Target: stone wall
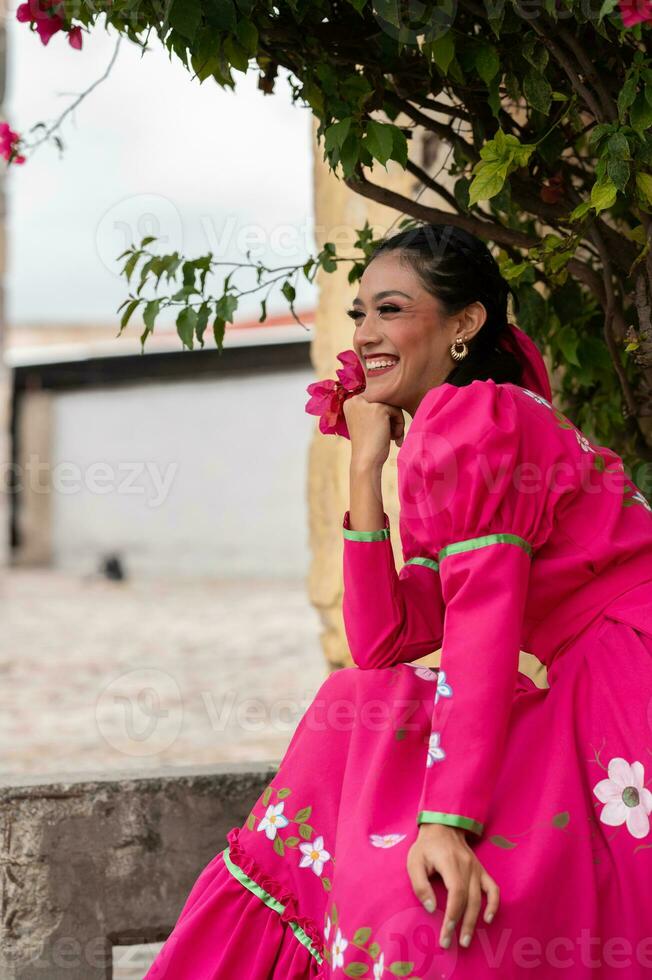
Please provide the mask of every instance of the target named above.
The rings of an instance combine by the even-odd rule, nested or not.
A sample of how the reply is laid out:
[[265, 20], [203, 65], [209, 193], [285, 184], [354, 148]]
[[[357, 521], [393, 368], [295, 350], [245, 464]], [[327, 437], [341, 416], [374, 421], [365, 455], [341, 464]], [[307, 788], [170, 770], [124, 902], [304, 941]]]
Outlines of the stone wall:
[[0, 978], [12, 980], [111, 980], [113, 947], [158, 942], [166, 939], [199, 872], [225, 845], [228, 830], [243, 823], [256, 800], [277, 771], [275, 762], [252, 764], [223, 764], [211, 767], [173, 768], [140, 775], [119, 773], [5, 780], [0, 785]]

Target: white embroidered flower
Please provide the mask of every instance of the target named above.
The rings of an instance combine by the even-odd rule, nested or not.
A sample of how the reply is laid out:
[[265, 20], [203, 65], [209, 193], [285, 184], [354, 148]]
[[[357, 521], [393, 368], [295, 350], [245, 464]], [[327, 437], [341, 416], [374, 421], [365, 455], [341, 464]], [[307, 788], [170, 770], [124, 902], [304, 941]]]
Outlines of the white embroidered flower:
[[437, 704], [440, 697], [444, 697], [448, 698], [452, 696], [453, 692], [451, 687], [446, 681], [446, 672], [440, 669], [438, 673], [437, 682], [437, 689], [435, 695], [435, 704]]
[[584, 452], [593, 452], [595, 451], [591, 445], [590, 445], [589, 441], [579, 430], [575, 430], [575, 434], [579, 445]]
[[275, 805], [269, 805], [264, 816], [258, 825], [257, 831], [264, 830], [268, 839], [273, 840], [277, 834], [277, 830], [289, 824], [288, 818], [283, 815], [284, 803], [281, 802]]
[[343, 938], [340, 928], [338, 928], [335, 939], [332, 946], [332, 969], [343, 967], [344, 960], [343, 958], [343, 954], [348, 945], [348, 941]]
[[384, 972], [384, 953], [381, 952], [380, 956], [377, 962], [373, 966], [373, 972], [374, 980], [381, 980]]
[[636, 501], [642, 504], [648, 511], [652, 511], [652, 507], [649, 502], [646, 498], [641, 491], [637, 491], [632, 495], [631, 499]]
[[445, 751], [439, 746], [440, 738], [440, 733], [432, 732], [429, 739], [427, 762], [427, 767], [431, 767], [435, 762], [443, 760], [446, 756]]
[[381, 848], [388, 848], [394, 846], [402, 841], [407, 836], [404, 834], [385, 834], [387, 835], [370, 834], [369, 837], [373, 846]]
[[605, 804], [600, 815], [600, 821], [609, 826], [619, 826], [625, 823], [630, 834], [636, 838], [643, 838], [648, 835], [650, 828], [649, 815], [652, 811], [652, 793], [644, 786], [644, 767], [638, 760], [630, 764], [623, 758], [615, 757], [608, 763], [608, 778], [602, 780], [594, 786], [593, 791], [599, 800]]
[[328, 939], [330, 934], [331, 926], [332, 925], [331, 920], [329, 916], [327, 916], [326, 925], [325, 923], [324, 930], [324, 936], [327, 941]]
[[528, 395], [533, 398], [537, 402], [546, 406], [549, 408], [553, 407], [550, 402], [541, 396], [535, 393], [528, 389], [523, 388], [524, 393]]
[[299, 848], [303, 855], [299, 864], [300, 868], [311, 867], [315, 874], [321, 875], [325, 862], [330, 859], [330, 853], [323, 848], [323, 836], [319, 836], [312, 842], [300, 843]]

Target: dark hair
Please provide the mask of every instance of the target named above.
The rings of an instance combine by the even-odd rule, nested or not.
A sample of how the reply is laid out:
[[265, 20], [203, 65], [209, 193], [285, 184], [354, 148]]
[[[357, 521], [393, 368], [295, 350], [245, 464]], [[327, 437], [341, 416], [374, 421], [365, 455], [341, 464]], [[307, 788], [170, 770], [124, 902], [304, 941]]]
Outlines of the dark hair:
[[451, 225], [424, 224], [401, 232], [381, 242], [371, 254], [369, 261], [388, 252], [396, 251], [410, 264], [426, 290], [440, 301], [446, 315], [453, 316], [474, 301], [481, 301], [487, 310], [487, 319], [475, 336], [467, 342], [469, 354], [453, 367], [445, 381], [458, 386], [468, 385], [474, 380], [493, 380], [498, 383], [521, 383], [522, 366], [514, 354], [499, 347], [498, 341], [507, 324], [507, 298], [511, 292], [516, 310], [518, 303], [515, 294], [500, 272], [499, 266], [484, 242], [464, 230]]

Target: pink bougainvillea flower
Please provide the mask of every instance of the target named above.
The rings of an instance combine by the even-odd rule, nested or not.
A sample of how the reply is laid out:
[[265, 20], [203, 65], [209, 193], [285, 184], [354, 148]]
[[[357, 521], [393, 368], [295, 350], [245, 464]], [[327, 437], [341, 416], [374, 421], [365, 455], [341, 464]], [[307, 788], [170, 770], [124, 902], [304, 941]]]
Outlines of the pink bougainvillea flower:
[[346, 399], [363, 391], [367, 385], [364, 369], [355, 351], [345, 350], [336, 355], [344, 367], [336, 370], [338, 381], [326, 379], [312, 383], [306, 387], [307, 392], [311, 396], [305, 407], [307, 413], [320, 416], [319, 428], [323, 434], [338, 434], [350, 439], [342, 405]]
[[17, 164], [22, 164], [26, 161], [24, 156], [16, 153], [20, 138], [19, 134], [12, 130], [7, 122], [0, 122], [0, 156], [9, 162]]
[[82, 45], [82, 32], [80, 26], [75, 26], [68, 31], [68, 36], [69, 44], [74, 48], [81, 51]]
[[19, 5], [16, 11], [16, 17], [21, 22], [29, 22], [34, 24], [41, 41], [44, 45], [48, 44], [52, 36], [62, 30], [67, 33], [69, 42], [72, 47], [79, 50], [82, 46], [82, 37], [81, 28], [78, 24], [66, 31], [61, 0], [30, 0]]
[[652, 23], [652, 0], [619, 0], [619, 8], [624, 27], [632, 27], [639, 23], [643, 22]]

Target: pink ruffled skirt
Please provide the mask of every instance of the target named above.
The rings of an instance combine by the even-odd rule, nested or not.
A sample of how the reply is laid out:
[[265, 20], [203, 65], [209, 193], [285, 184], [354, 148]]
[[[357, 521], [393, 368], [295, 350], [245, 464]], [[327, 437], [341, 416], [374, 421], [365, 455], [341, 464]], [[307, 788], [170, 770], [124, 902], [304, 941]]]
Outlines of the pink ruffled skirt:
[[[549, 689], [540, 689], [520, 673], [499, 776], [482, 838], [470, 841], [480, 862], [501, 887], [500, 909], [489, 926], [479, 917], [471, 946], [441, 949], [438, 940], [447, 894], [439, 875], [431, 878], [437, 901], [436, 913], [428, 914], [414, 895], [406, 868], [406, 855], [417, 834], [416, 815], [430, 732], [433, 677], [409, 664], [374, 670], [342, 669], [329, 676], [300, 720], [281, 765], [242, 827], [229, 831], [228, 846], [201, 871], [172, 932], [144, 980], [322, 980], [349, 977], [384, 980], [402, 976], [416, 980], [514, 980], [571, 977], [575, 980], [643, 980], [652, 976], [652, 608], [649, 588], [643, 605], [624, 602], [596, 620], [548, 670]], [[385, 705], [384, 723], [375, 722]]]

